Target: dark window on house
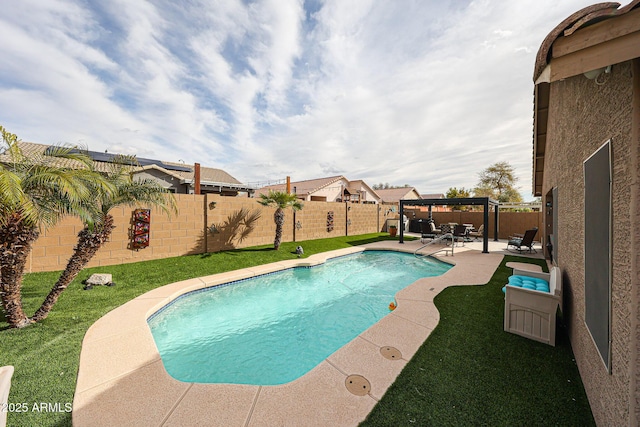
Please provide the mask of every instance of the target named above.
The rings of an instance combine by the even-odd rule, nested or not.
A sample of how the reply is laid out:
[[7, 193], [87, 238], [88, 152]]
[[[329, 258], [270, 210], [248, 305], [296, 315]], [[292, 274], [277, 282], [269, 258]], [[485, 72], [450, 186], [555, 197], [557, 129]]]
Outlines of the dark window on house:
[[[610, 343], [611, 269], [612, 225], [611, 178], [611, 144], [609, 140], [584, 162], [584, 173], [585, 195], [584, 205], [585, 221], [584, 245], [585, 279], [585, 321], [588, 329], [608, 371], [611, 372], [610, 356], [611, 352]], [[563, 236], [569, 239], [571, 236]]]

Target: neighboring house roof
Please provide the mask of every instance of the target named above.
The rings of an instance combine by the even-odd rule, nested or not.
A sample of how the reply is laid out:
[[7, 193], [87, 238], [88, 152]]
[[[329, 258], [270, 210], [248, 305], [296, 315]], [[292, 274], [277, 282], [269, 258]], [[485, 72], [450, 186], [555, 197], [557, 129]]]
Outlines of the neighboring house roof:
[[422, 194], [420, 195], [422, 199], [441, 199], [445, 198], [445, 195], [441, 193], [436, 193], [432, 194]]
[[421, 198], [419, 192], [413, 187], [399, 187], [401, 188], [377, 189], [376, 191], [378, 195], [382, 198], [383, 202], [388, 203], [398, 202], [402, 199], [417, 199]]
[[[221, 183], [228, 184], [235, 184], [244, 185], [239, 181], [228, 173], [223, 170], [215, 168], [201, 166], [200, 171], [200, 179], [202, 184], [210, 183], [213, 184]], [[194, 165], [186, 165], [181, 163], [167, 162], [163, 162], [167, 165], [174, 166], [186, 166], [191, 170], [185, 171], [174, 171], [174, 173], [178, 175], [183, 179], [191, 182], [194, 178], [194, 172], [195, 168]]]
[[[195, 165], [188, 165], [183, 163], [159, 161], [151, 159], [137, 159], [140, 164], [133, 173], [137, 173], [150, 170], [155, 170], [172, 177], [179, 179], [181, 184], [193, 185]], [[248, 187], [226, 172], [220, 169], [200, 166], [200, 181], [202, 186], [222, 186], [240, 191], [250, 191], [254, 190]], [[52, 146], [43, 144], [20, 141], [18, 145], [22, 152], [26, 157], [41, 155]], [[110, 161], [115, 155], [107, 153], [89, 152], [90, 156], [94, 159], [93, 166], [98, 172], [108, 172]], [[56, 164], [72, 168], [81, 166], [79, 162], [65, 159], [56, 159]], [[0, 162], [9, 160], [8, 154], [0, 153]]]
[[[299, 196], [304, 196], [304, 197], [343, 179], [348, 181], [343, 175], [338, 176], [290, 182], [291, 191]], [[256, 191], [256, 194], [267, 194], [269, 190], [276, 191], [286, 191], [286, 184], [277, 184], [273, 185], [269, 185], [261, 188]]]
[[[298, 198], [305, 199], [313, 194], [336, 185], [340, 182], [340, 185], [345, 187], [346, 192], [352, 195], [359, 194], [364, 190], [372, 194], [378, 200], [380, 200], [379, 195], [367, 184], [362, 180], [356, 180], [350, 181], [343, 175], [337, 176], [290, 182], [290, 188], [292, 193], [296, 194]], [[286, 191], [286, 184], [277, 184], [275, 185], [268, 185], [256, 190], [256, 196], [262, 194], [266, 194], [270, 191]]]
[[[340, 175], [341, 176], [333, 176], [326, 178], [309, 179], [302, 181], [292, 181], [289, 183], [291, 187], [291, 192], [303, 197], [307, 197], [306, 196], [343, 179], [347, 180], [344, 176]], [[267, 185], [257, 190], [256, 191], [256, 195], [261, 194], [266, 194], [270, 191], [287, 191], [287, 184], [275, 184], [273, 185]]]

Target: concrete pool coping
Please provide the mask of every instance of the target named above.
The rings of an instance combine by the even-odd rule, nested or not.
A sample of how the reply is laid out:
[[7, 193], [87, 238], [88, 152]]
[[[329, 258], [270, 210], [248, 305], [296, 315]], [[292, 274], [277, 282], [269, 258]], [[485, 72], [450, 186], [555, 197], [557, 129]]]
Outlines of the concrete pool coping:
[[[109, 312], [89, 328], [83, 341], [72, 414], [74, 426], [144, 425], [149, 426], [186, 426], [197, 425], [218, 426], [327, 425], [355, 426], [363, 420], [439, 322], [439, 314], [432, 299], [447, 286], [487, 284], [503, 257], [501, 253], [484, 254], [462, 247], [452, 256], [435, 256], [456, 266], [440, 276], [420, 279], [396, 294], [397, 308], [300, 378], [284, 385], [264, 386], [184, 383], [170, 377], [164, 368], [146, 320], [159, 309], [186, 292], [289, 268], [319, 264], [330, 258], [371, 249], [383, 249], [412, 252], [420, 245], [418, 241], [401, 245], [393, 240], [312, 255], [307, 258], [279, 262], [173, 283], [150, 291]], [[360, 396], [347, 391], [347, 379], [351, 374], [366, 378], [370, 384], [369, 392]], [[401, 352], [401, 359], [389, 360], [382, 355], [381, 348], [392, 347]]]

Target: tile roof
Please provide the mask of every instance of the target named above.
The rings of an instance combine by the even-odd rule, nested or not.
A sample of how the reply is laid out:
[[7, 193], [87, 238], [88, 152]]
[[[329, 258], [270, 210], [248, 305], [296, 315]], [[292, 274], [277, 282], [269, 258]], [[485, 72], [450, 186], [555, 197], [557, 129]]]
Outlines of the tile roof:
[[[242, 183], [225, 171], [220, 169], [201, 166], [201, 184], [231, 184], [242, 185]], [[194, 176], [194, 165], [174, 162], [162, 161], [164, 165], [176, 166], [190, 169], [189, 171], [175, 170], [169, 170], [156, 165], [142, 166], [139, 170], [145, 170], [151, 168], [157, 169], [172, 176], [189, 181], [193, 180]], [[42, 155], [51, 145], [47, 145], [20, 141], [19, 146], [25, 156], [31, 157]], [[56, 164], [72, 168], [81, 166], [79, 162], [65, 159], [56, 159]], [[93, 164], [96, 170], [100, 172], [105, 172], [109, 170], [109, 163], [102, 161], [94, 161]], [[0, 153], [0, 162], [9, 160], [8, 154]]]
[[408, 194], [414, 191], [417, 192], [414, 187], [399, 187], [401, 188], [378, 189], [376, 191], [378, 195], [382, 198], [384, 202], [396, 202], [404, 198]]
[[432, 194], [422, 194], [420, 195], [422, 199], [441, 199], [445, 198], [445, 195], [441, 193], [436, 193]]
[[[301, 196], [305, 196], [338, 181], [342, 179], [346, 179], [343, 175], [323, 178], [291, 182], [290, 182], [292, 193], [295, 187], [295, 194]], [[286, 184], [277, 184], [275, 185], [271, 185], [260, 188], [256, 193], [262, 193], [266, 194], [269, 190], [278, 191], [286, 191]]]

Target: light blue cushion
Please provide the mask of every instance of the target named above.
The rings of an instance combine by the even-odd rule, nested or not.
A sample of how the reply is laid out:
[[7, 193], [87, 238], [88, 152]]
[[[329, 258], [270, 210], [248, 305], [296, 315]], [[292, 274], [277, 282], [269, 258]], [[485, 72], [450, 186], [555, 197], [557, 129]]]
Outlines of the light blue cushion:
[[510, 276], [508, 279], [508, 283], [511, 285], [516, 286], [522, 286], [522, 280], [521, 276]]
[[[523, 276], [517, 275], [513, 275], [508, 278], [508, 286], [520, 287], [532, 290], [549, 293], [550, 291], [548, 282], [542, 279], [533, 277]], [[502, 289], [503, 293], [506, 293], [506, 284]]]

